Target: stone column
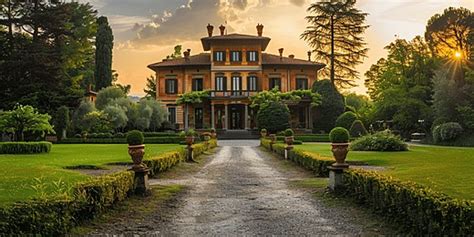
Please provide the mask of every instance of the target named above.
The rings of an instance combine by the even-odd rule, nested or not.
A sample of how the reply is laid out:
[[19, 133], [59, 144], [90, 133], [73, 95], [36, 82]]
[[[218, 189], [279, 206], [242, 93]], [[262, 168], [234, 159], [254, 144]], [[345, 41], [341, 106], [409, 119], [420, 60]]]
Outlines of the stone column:
[[329, 172], [329, 187], [331, 191], [337, 191], [335, 192], [342, 190], [344, 186], [344, 179], [343, 181], [344, 175], [344, 170], [348, 168], [346, 167], [340, 167], [330, 166], [329, 168], [328, 166]]
[[227, 130], [228, 128], [228, 123], [229, 119], [228, 114], [228, 104], [225, 104], [225, 109], [224, 114], [225, 118], [224, 125], [224, 129]]
[[211, 104], [211, 128], [214, 129], [215, 129], [215, 109], [214, 104]]
[[244, 119], [245, 122], [244, 125], [246, 130], [250, 129], [249, 128], [248, 112], [248, 105], [246, 104], [244, 105], [245, 109], [245, 114], [244, 112], [245, 116], [244, 114], [245, 121]]

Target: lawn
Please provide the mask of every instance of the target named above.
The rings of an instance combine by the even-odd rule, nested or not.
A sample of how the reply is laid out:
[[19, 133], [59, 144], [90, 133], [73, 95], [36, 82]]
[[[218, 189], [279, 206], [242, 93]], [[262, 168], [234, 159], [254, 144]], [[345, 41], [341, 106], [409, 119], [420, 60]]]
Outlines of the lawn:
[[[434, 190], [439, 191], [454, 197], [470, 200], [474, 200], [474, 148], [447, 147], [435, 146], [410, 146], [410, 151], [404, 152], [363, 152], [349, 151], [347, 161], [362, 161], [371, 165], [388, 167], [382, 172], [402, 180], [412, 181], [430, 187]], [[330, 144], [314, 143], [307, 143], [294, 147], [317, 153], [323, 156], [332, 156], [330, 149]]]
[[[26, 155], [0, 155], [0, 205], [14, 201], [24, 200], [39, 195], [43, 189], [47, 194], [59, 189], [56, 186], [70, 186], [75, 182], [87, 179], [89, 177], [74, 170], [64, 169], [67, 166], [87, 165], [102, 166], [108, 163], [115, 162], [132, 162], [127, 152], [127, 145], [121, 144], [54, 144], [50, 153]], [[146, 144], [145, 158], [153, 156], [176, 149], [181, 146], [176, 144]], [[64, 183], [64, 185], [57, 185], [60, 183]]]

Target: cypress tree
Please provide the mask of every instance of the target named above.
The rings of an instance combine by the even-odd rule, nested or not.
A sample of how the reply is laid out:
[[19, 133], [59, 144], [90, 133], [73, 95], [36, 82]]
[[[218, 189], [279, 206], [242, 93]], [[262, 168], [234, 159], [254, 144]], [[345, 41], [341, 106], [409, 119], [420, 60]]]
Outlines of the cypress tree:
[[112, 85], [112, 59], [113, 39], [113, 35], [111, 27], [109, 26], [107, 17], [102, 16], [97, 19], [98, 28], [97, 30], [95, 46], [96, 46], [95, 61], [95, 70], [94, 74], [95, 80], [95, 89], [98, 90]]

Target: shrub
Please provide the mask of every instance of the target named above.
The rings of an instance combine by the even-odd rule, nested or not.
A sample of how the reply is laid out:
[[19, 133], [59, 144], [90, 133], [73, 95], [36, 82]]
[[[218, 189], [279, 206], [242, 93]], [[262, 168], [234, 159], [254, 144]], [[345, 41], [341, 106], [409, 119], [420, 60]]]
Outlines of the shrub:
[[356, 138], [354, 137], [359, 137], [367, 135], [368, 133], [363, 123], [359, 120], [355, 120], [352, 124], [350, 128], [350, 133], [351, 137]]
[[198, 133], [193, 129], [189, 129], [185, 131], [184, 134], [186, 137], [193, 136], [198, 136]]
[[293, 136], [294, 135], [294, 131], [291, 129], [287, 129], [284, 131], [284, 135], [287, 137]]
[[[299, 148], [293, 148], [288, 154], [288, 158], [296, 163], [301, 166], [305, 168], [314, 172], [318, 176], [325, 177], [329, 177], [329, 171], [328, 167], [332, 165], [336, 161], [332, 158], [326, 157], [322, 157], [317, 154], [298, 149]], [[285, 153], [285, 144], [273, 144], [273, 151], [283, 157]], [[265, 148], [269, 150], [270, 148], [270, 139], [261, 139], [261, 145]]]
[[259, 131], [262, 133], [267, 134], [267, 129], [264, 128]]
[[271, 102], [266, 107], [260, 108], [257, 114], [257, 124], [260, 129], [267, 129], [269, 133], [275, 133], [279, 131], [282, 131], [290, 127], [289, 126], [290, 112], [287, 106], [279, 102]]
[[137, 130], [133, 130], [129, 132], [128, 131], [126, 139], [128, 144], [131, 145], [140, 145], [144, 143], [144, 137], [142, 132]]
[[123, 133], [119, 132], [113, 135], [115, 136], [112, 137], [119, 138], [124, 138], [125, 136]]
[[395, 221], [408, 232], [407, 235], [422, 236], [472, 236], [474, 233], [473, 217], [474, 219], [474, 210], [470, 202], [457, 200], [436, 192], [424, 187], [410, 182], [400, 181], [373, 171], [366, 171], [358, 169], [349, 169], [344, 173], [345, 193], [366, 204], [373, 208], [376, 212], [381, 213], [388, 218]]
[[336, 127], [331, 130], [329, 134], [329, 140], [333, 143], [347, 143], [349, 140], [350, 136], [348, 130], [342, 127]]
[[24, 154], [45, 153], [49, 153], [51, 149], [52, 145], [52, 143], [48, 142], [4, 142], [0, 143], [0, 154]]
[[356, 151], [408, 151], [408, 145], [402, 141], [400, 137], [393, 134], [389, 130], [383, 131], [373, 134], [361, 137], [356, 140], [352, 142], [350, 148]]
[[344, 98], [337, 90], [337, 89], [330, 80], [318, 80], [313, 84], [312, 91], [321, 95], [322, 99], [322, 103], [316, 107], [314, 113], [312, 114], [313, 118], [313, 131], [318, 133], [322, 131], [327, 134], [331, 129], [335, 127], [335, 121], [340, 114], [344, 112], [345, 108]]
[[80, 134], [76, 134], [75, 133], [74, 138], [82, 138], [82, 135]]
[[357, 121], [357, 116], [354, 112], [348, 111], [349, 112], [345, 112], [338, 117], [335, 124], [337, 128], [338, 127], [342, 127], [345, 128], [349, 130], [354, 122], [356, 119]]
[[463, 130], [460, 124], [455, 122], [447, 122], [449, 123], [444, 123], [435, 127], [432, 132], [433, 138], [435, 142], [447, 141], [451, 141], [454, 140], [462, 134]]

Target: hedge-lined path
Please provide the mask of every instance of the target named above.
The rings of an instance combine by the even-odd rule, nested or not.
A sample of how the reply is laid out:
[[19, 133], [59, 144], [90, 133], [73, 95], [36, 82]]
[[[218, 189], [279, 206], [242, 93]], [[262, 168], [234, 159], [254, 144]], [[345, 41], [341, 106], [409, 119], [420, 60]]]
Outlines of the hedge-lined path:
[[152, 214], [138, 222], [124, 220], [123, 223], [108, 223], [94, 232], [94, 234], [130, 233], [149, 235], [209, 236], [224, 235], [228, 236], [243, 235], [331, 235], [339, 234], [356, 235], [367, 233], [380, 233], [363, 225], [360, 220], [353, 222], [357, 217], [348, 212], [336, 207], [329, 207], [305, 190], [290, 184], [294, 181], [306, 179], [313, 176], [297, 167], [284, 168], [278, 166], [279, 160], [257, 147], [259, 141], [224, 141], [219, 143], [220, 147], [199, 172], [188, 176], [167, 179], [151, 180], [155, 184], [167, 185], [174, 184], [181, 184], [188, 187], [187, 191], [183, 193], [170, 203], [159, 208]]

